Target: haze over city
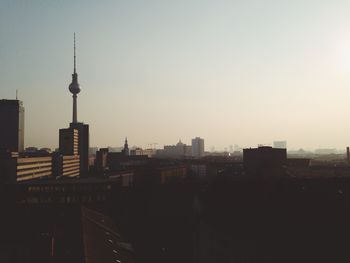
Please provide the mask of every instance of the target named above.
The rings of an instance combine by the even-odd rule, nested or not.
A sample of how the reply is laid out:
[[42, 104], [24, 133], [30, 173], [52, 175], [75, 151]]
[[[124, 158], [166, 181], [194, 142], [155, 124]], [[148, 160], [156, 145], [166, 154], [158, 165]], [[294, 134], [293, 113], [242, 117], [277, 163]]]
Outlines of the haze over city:
[[149, 143], [174, 144], [180, 139], [187, 144], [195, 136], [205, 137], [207, 150], [212, 146], [220, 150], [231, 144], [238, 144], [245, 147], [271, 143], [275, 140], [288, 140], [288, 148], [343, 148], [349, 144], [350, 123], [346, 121], [350, 115], [349, 99], [350, 93], [350, 2], [346, 1], [297, 1], [164, 1], [107, 1], [102, 5], [95, 1], [36, 1], [1, 1], [0, 6], [0, 94], [2, 98], [14, 99], [17, 89], [26, 111], [26, 146], [58, 147], [58, 129], [65, 126], [71, 118], [71, 96], [67, 90], [73, 68], [72, 53], [73, 32], [77, 33], [77, 67], [81, 89], [78, 104], [78, 119], [90, 124], [90, 145], [102, 147], [108, 145], [121, 146], [126, 135], [130, 144], [147, 147]]

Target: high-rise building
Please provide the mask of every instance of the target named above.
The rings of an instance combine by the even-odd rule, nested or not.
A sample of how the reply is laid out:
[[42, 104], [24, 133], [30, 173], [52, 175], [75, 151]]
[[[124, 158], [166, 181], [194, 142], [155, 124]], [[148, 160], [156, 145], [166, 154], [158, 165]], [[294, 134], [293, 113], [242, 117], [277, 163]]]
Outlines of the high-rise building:
[[273, 143], [273, 147], [275, 148], [286, 149], [287, 147], [287, 141], [274, 141]]
[[197, 158], [205, 156], [204, 155], [204, 139], [200, 138], [201, 137], [197, 137], [193, 139], [192, 140], [192, 156]]
[[78, 130], [78, 138], [79, 136], [78, 143], [78, 153], [80, 157], [80, 166], [81, 176], [84, 177], [88, 175], [89, 167], [89, 126], [90, 125], [78, 122], [76, 123], [70, 123], [70, 129], [74, 129]]
[[60, 153], [63, 155], [78, 155], [78, 145], [79, 139], [78, 130], [76, 129], [66, 128], [68, 129], [60, 129], [59, 132], [59, 145]]
[[20, 152], [24, 151], [24, 109], [22, 101], [15, 99], [17, 100], [0, 100], [0, 150], [4, 150], [12, 152]]
[[[76, 71], [76, 52], [75, 37], [74, 33], [74, 70], [72, 76], [72, 81], [69, 86], [69, 90], [73, 95], [73, 108], [72, 121], [69, 128], [61, 132], [66, 135], [70, 134], [74, 134], [74, 130], [78, 130], [78, 153], [80, 160], [80, 172], [82, 177], [87, 176], [89, 168], [89, 125], [77, 121], [77, 94], [81, 92], [80, 86], [78, 82], [78, 75]], [[60, 146], [65, 144], [65, 142], [60, 142]], [[60, 153], [65, 150], [60, 148]], [[74, 140], [70, 140], [70, 143], [74, 143]], [[59, 138], [63, 140], [65, 136]], [[73, 147], [67, 147], [71, 149]]]

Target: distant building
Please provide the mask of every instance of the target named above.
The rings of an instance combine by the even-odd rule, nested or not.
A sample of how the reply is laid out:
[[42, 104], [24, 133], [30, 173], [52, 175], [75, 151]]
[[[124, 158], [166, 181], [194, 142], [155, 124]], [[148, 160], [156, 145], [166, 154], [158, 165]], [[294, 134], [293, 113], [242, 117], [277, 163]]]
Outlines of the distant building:
[[337, 153], [337, 149], [332, 148], [330, 149], [326, 148], [322, 148], [320, 149], [315, 149], [315, 154], [325, 155], [326, 154], [335, 154]]
[[130, 154], [131, 156], [135, 156], [144, 155], [143, 153], [143, 149], [138, 147], [134, 148], [130, 150]]
[[244, 149], [243, 152], [243, 163], [245, 171], [250, 175], [263, 176], [269, 176], [278, 175], [282, 173], [284, 168], [287, 164], [287, 154], [286, 149], [273, 148], [268, 146], [263, 146], [263, 147]]
[[192, 140], [192, 156], [198, 158], [203, 157], [204, 155], [204, 139], [200, 138], [201, 137], [197, 137], [193, 139]]
[[149, 157], [153, 157], [153, 156], [157, 155], [158, 150], [153, 148], [154, 149], [150, 148], [152, 149], [143, 149], [143, 155], [145, 155]]
[[89, 147], [89, 155], [95, 155], [96, 153], [99, 149], [98, 147]]
[[108, 148], [101, 148], [96, 152], [95, 165], [95, 169], [98, 175], [102, 175], [104, 171], [107, 167], [107, 162], [108, 152], [109, 154]]
[[274, 148], [287, 149], [287, 141], [275, 141], [274, 140], [273, 145]]
[[109, 146], [107, 147], [109, 152], [121, 152], [123, 149], [123, 147], [113, 147]]
[[114, 152], [110, 153], [110, 151], [107, 155], [107, 167], [108, 167], [110, 171], [118, 171], [122, 169], [128, 168], [136, 166], [144, 165], [148, 163], [148, 156], [142, 155], [135, 155], [125, 156], [123, 153], [119, 152]]
[[181, 142], [181, 140], [179, 140], [179, 142], [175, 145], [166, 145], [164, 146], [164, 150], [158, 153], [160, 154], [164, 157], [169, 157], [178, 158], [186, 156], [191, 156], [192, 154], [192, 146], [189, 146]]
[[129, 156], [130, 154], [130, 149], [129, 151], [127, 136], [125, 139], [124, 147], [122, 151], [122, 152], [125, 156]]
[[0, 100], [0, 149], [9, 151], [14, 152], [20, 152], [24, 151], [24, 109], [22, 101], [16, 100]]

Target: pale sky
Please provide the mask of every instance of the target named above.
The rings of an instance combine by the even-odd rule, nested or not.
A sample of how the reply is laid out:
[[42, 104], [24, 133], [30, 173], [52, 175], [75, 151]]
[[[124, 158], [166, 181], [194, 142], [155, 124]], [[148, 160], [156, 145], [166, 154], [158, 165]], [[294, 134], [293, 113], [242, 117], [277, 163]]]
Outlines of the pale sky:
[[72, 117], [72, 97], [68, 90], [73, 68], [73, 32], [77, 33], [77, 69], [82, 90], [78, 97], [78, 120], [90, 124], [90, 146], [122, 146], [125, 135], [129, 137], [129, 144], [148, 148], [148, 143], [174, 144], [181, 138], [184, 143], [190, 144], [192, 138], [198, 136], [205, 138], [206, 148], [222, 149], [232, 144], [238, 144], [243, 147], [253, 147], [259, 144], [271, 144], [273, 140], [287, 140], [289, 148], [344, 148], [350, 144], [350, 1], [330, 0], [274, 0], [260, 1], [256, 0], [224, 1], [187, 0], [101, 1], [43, 0], [31, 1], [0, 0], [0, 99], [14, 99], [16, 88], [25, 107], [25, 146], [58, 147], [58, 129], [67, 127]]

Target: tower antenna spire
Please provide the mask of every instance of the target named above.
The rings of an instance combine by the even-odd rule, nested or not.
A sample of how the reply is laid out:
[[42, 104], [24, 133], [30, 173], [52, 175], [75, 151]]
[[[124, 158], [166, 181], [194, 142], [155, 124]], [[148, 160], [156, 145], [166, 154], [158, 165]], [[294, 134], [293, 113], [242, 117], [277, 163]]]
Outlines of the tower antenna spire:
[[74, 73], [76, 73], [76, 45], [75, 32], [74, 33]]
[[16, 100], [18, 100], [18, 90], [16, 88]]

